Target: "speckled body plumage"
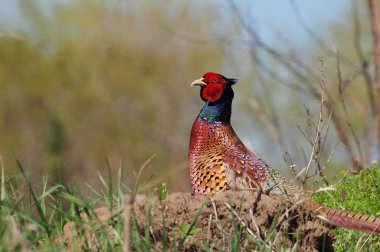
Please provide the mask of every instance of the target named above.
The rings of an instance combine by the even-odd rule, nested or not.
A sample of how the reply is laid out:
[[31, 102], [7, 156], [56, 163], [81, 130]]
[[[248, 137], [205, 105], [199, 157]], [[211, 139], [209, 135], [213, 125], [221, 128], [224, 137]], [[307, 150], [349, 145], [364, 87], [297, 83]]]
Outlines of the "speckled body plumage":
[[190, 175], [194, 192], [201, 194], [213, 194], [223, 190], [234, 189], [257, 189], [260, 187], [266, 191], [281, 194], [293, 194], [300, 191], [298, 188], [292, 185], [283, 177], [266, 164], [263, 160], [246, 148], [234, 131], [230, 124], [221, 122], [211, 123], [197, 117], [194, 123], [191, 132], [189, 152], [189, 163]]
[[[190, 178], [194, 192], [198, 194], [214, 194], [226, 190], [243, 190], [260, 188], [265, 192], [292, 196], [298, 194], [304, 194], [301, 190], [292, 184], [284, 177], [274, 170], [255, 154], [246, 148], [233, 129], [230, 123], [232, 100], [234, 96], [231, 86], [236, 83], [236, 79], [228, 79], [221, 75], [213, 73], [206, 73], [203, 78], [195, 81], [191, 84], [201, 86], [201, 98], [206, 102], [194, 123], [191, 132], [189, 150], [189, 168]], [[337, 211], [333, 209], [325, 207], [315, 202], [308, 198], [310, 203], [316, 210], [320, 214], [329, 220], [333, 225], [362, 230], [367, 231], [374, 231], [380, 233], [380, 218], [370, 216], [346, 211]]]

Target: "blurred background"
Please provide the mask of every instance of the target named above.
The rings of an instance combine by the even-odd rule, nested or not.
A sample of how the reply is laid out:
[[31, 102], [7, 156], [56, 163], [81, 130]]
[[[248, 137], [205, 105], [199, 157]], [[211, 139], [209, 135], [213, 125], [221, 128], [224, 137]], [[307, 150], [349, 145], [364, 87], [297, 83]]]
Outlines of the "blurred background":
[[[187, 150], [191, 126], [202, 105], [197, 88], [190, 88], [190, 83], [210, 70], [240, 80], [236, 87], [232, 123], [238, 134], [249, 147], [284, 175], [291, 177], [292, 173], [288, 168], [292, 163], [300, 170], [309, 163], [321, 107], [323, 120], [317, 160], [312, 154], [313, 169], [325, 168], [324, 175], [333, 176], [338, 170], [368, 166], [377, 157], [375, 96], [373, 91], [372, 40], [369, 9], [366, 1], [344, 0], [329, 1], [273, 0], [232, 1], [170, 0], [163, 1], [93, 0], [2, 0], [0, 7], [0, 152], [6, 174], [18, 174], [17, 159], [36, 182], [47, 176], [49, 183], [76, 184], [85, 187], [84, 182], [94, 186], [99, 182], [98, 173], [107, 175], [109, 168], [114, 176], [120, 171], [127, 185], [132, 186], [141, 167], [149, 160], [142, 174], [143, 180], [152, 176], [152, 184], [168, 181], [170, 191], [190, 191], [187, 169]], [[324, 105], [320, 105], [322, 90], [325, 84]]]

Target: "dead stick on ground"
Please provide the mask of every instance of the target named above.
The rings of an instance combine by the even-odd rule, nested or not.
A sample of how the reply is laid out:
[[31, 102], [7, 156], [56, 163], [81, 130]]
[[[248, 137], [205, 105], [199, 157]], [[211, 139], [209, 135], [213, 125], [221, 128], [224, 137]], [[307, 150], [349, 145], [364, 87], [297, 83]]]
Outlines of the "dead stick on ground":
[[125, 218], [124, 225], [125, 223], [124, 230], [124, 238], [123, 251], [126, 252], [130, 252], [131, 250], [130, 246], [131, 228], [130, 222], [131, 218], [132, 208], [133, 203], [132, 196], [128, 195], [125, 197], [125, 201], [124, 218]]

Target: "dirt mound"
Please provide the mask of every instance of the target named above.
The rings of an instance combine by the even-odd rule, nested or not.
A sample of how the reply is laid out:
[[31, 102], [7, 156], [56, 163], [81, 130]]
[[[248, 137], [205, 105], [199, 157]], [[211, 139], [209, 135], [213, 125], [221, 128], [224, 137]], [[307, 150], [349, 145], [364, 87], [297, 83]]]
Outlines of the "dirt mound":
[[212, 197], [193, 195], [189, 193], [172, 193], [161, 203], [157, 197], [150, 198], [143, 195], [137, 195], [133, 207], [135, 222], [135, 229], [143, 236], [149, 226], [151, 248], [161, 251], [164, 247], [190, 251], [203, 250], [208, 248], [225, 251], [230, 250], [234, 247], [239, 247], [252, 250], [266, 248], [274, 251], [297, 246], [303, 251], [327, 251], [332, 250], [332, 239], [328, 233], [331, 227], [324, 221], [318, 218], [314, 211], [308, 206], [307, 202], [290, 200], [282, 196], [268, 196], [255, 191], [222, 192]]

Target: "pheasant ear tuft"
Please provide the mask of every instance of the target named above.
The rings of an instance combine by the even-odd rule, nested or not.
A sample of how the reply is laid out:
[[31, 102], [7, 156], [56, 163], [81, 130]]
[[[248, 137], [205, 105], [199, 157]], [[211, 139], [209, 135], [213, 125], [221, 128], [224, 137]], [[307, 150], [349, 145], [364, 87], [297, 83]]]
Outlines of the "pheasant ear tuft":
[[209, 84], [201, 90], [201, 98], [206, 101], [211, 102], [215, 102], [219, 100], [222, 97], [223, 93], [224, 85], [218, 84]]

